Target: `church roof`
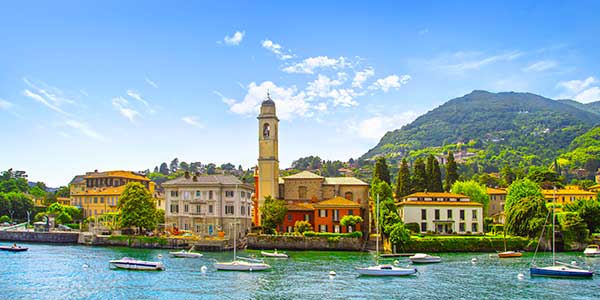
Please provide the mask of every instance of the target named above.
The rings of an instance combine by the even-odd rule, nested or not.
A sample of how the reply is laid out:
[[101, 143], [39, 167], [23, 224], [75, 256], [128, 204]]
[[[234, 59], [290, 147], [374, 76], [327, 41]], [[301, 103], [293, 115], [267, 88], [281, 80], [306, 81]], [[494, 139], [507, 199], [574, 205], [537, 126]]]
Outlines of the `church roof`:
[[265, 99], [262, 103], [262, 105], [273, 106], [275, 106], [275, 103], [271, 98], [269, 93], [267, 93], [267, 99]]
[[367, 186], [370, 185], [357, 178], [353, 177], [326, 177], [325, 180], [325, 184], [334, 185], [363, 185]]
[[282, 178], [287, 179], [323, 179], [324, 177], [318, 175], [308, 171], [302, 171], [302, 172], [292, 175], [284, 177]]
[[288, 203], [290, 204], [286, 204], [288, 211], [313, 211], [314, 209], [313, 205], [306, 203]]
[[488, 186], [486, 189], [488, 195], [503, 195], [507, 194], [507, 191], [503, 189], [489, 188]]
[[353, 201], [337, 196], [339, 197], [337, 197], [319, 202], [314, 205], [315, 208], [328, 208], [347, 207], [352, 207], [359, 208], [360, 206], [361, 205]]
[[234, 176], [228, 175], [204, 175], [200, 176], [190, 176], [187, 178], [183, 176], [164, 182], [162, 185], [166, 187], [172, 186], [185, 185], [192, 185], [190, 186], [199, 185], [239, 185], [239, 187], [246, 186], [250, 187], [249, 185], [244, 183]]

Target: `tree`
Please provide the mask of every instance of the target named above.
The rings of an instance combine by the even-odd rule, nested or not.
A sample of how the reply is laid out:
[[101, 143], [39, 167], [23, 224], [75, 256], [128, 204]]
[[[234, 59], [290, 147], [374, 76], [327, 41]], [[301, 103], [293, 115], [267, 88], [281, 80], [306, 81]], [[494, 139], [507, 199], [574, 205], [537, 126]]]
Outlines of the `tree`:
[[55, 192], [55, 196], [58, 197], [62, 197], [66, 198], [70, 197], [70, 191], [69, 187], [65, 186], [62, 186]]
[[182, 161], [181, 163], [180, 161], [179, 168], [185, 171], [189, 171], [189, 164], [186, 162]]
[[9, 222], [11, 221], [10, 217], [6, 215], [2, 215], [1, 217], [0, 215], [0, 224], [2, 223]]
[[141, 183], [135, 182], [130, 182], [125, 187], [119, 199], [118, 207], [121, 213], [121, 226], [126, 227], [137, 227], [140, 233], [143, 229], [152, 230], [157, 226], [157, 212], [151, 194]]
[[515, 179], [516, 181], [516, 175], [509, 165], [505, 165], [500, 172], [501, 178], [504, 183], [505, 186], [509, 186]]
[[509, 186], [507, 190], [507, 194], [504, 211], [507, 215], [511, 207], [511, 206], [519, 202], [523, 199], [528, 198], [532, 198], [543, 197], [542, 192], [539, 186], [534, 182], [528, 179], [520, 179], [515, 181]]
[[357, 215], [345, 215], [340, 221], [340, 225], [345, 226], [351, 226], [353, 229], [356, 224], [359, 224], [363, 222], [363, 218]]
[[216, 165], [212, 163], [211, 163], [206, 166], [207, 174], [212, 175], [216, 173]]
[[38, 199], [44, 199], [46, 195], [46, 191], [41, 189], [38, 185], [34, 185], [29, 191], [29, 194], [33, 196]]
[[545, 223], [548, 213], [546, 206], [546, 202], [543, 196], [539, 195], [531, 195], [533, 196], [528, 196], [513, 204], [506, 211], [506, 205], [505, 208], [506, 214], [505, 225], [504, 227], [507, 233], [520, 236], [533, 237], [538, 235]]
[[580, 199], [572, 203], [564, 205], [564, 211], [569, 212], [576, 212], [583, 220], [586, 224], [591, 234], [600, 230], [600, 199], [594, 200]]
[[178, 170], [179, 166], [179, 162], [178, 158], [174, 158], [171, 162], [169, 166], [170, 170], [170, 172], [176, 172]]
[[527, 174], [526, 178], [538, 184], [543, 186], [544, 188], [549, 189], [553, 188], [554, 186], [561, 187], [563, 186], [563, 178], [560, 177], [558, 173], [553, 170], [544, 167], [536, 166], [532, 166]]
[[413, 172], [412, 181], [413, 192], [423, 192], [428, 189], [428, 181], [425, 163], [422, 158], [417, 158], [414, 164], [413, 168], [414, 168]]
[[447, 161], [446, 168], [445, 185], [444, 187], [446, 191], [450, 191], [454, 182], [458, 180], [458, 176], [457, 165], [452, 151], [449, 151]]
[[390, 242], [395, 245], [403, 246], [405, 244], [409, 241], [411, 237], [410, 232], [405, 226], [405, 224], [401, 223], [397, 223], [393, 225], [392, 226], [389, 235]]
[[371, 198], [375, 200], [379, 197], [379, 211], [380, 211], [378, 219], [379, 225], [382, 229], [383, 233], [387, 235], [391, 231], [392, 227], [391, 226], [402, 221], [398, 215], [397, 209], [394, 201], [391, 187], [385, 182], [375, 178], [372, 183], [370, 191], [371, 195]]
[[433, 158], [433, 166], [432, 173], [428, 174], [429, 179], [431, 183], [431, 187], [430, 187], [432, 192], [441, 192], [443, 191], [441, 169], [439, 163], [437, 159]]
[[381, 157], [378, 157], [374, 168], [373, 177], [390, 184], [390, 173], [387, 164], [386, 160], [384, 157], [380, 156]]
[[164, 175], [169, 175], [169, 169], [166, 163], [164, 162], [160, 165], [160, 169], [159, 172]]
[[33, 212], [34, 204], [30, 197], [21, 192], [11, 192], [7, 193], [0, 193], [0, 215], [9, 215], [12, 220], [27, 220], [27, 212]]
[[307, 231], [311, 231], [312, 230], [312, 226], [308, 221], [300, 220], [298, 221], [296, 221], [294, 227], [294, 231], [299, 233], [303, 233]]
[[564, 212], [557, 215], [558, 222], [561, 228], [563, 235], [564, 240], [567, 240], [569, 236], [579, 242], [584, 242], [588, 236], [590, 232], [584, 220], [580, 217], [578, 213], [574, 212]]
[[406, 158], [403, 158], [400, 166], [396, 180], [396, 198], [400, 199], [410, 194], [412, 190], [411, 180], [410, 176], [410, 172]]
[[475, 181], [470, 180], [468, 181], [456, 181], [453, 185], [451, 191], [452, 193], [465, 195], [469, 197], [472, 201], [483, 204], [483, 214], [486, 215], [488, 205], [489, 201], [489, 197], [485, 186], [481, 185]]
[[159, 169], [158, 166], [155, 166], [153, 172], [154, 173], [159, 173]]
[[284, 201], [275, 199], [270, 196], [266, 196], [262, 207], [260, 207], [261, 217], [261, 222], [262, 226], [266, 231], [268, 233], [274, 233], [277, 226], [282, 222], [284, 218], [287, 213], [287, 208]]

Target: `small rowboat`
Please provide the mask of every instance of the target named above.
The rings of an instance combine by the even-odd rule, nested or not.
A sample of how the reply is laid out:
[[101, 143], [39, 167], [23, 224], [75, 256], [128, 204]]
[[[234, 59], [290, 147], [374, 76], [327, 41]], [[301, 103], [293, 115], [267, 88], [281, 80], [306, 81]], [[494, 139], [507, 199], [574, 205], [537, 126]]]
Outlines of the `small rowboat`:
[[433, 256], [426, 254], [422, 253], [418, 253], [414, 255], [409, 257], [409, 260], [413, 263], [437, 263], [441, 262], [441, 257], [437, 256]]
[[590, 257], [600, 257], [600, 247], [597, 245], [589, 245], [584, 251], [584, 255]]
[[498, 253], [498, 257], [501, 258], [512, 258], [521, 257], [522, 255], [522, 253], [521, 252], [511, 251], [506, 251]]
[[4, 251], [17, 252], [21, 252], [26, 251], [29, 249], [25, 247], [16, 246], [18, 247], [12, 246], [0, 246], [0, 250]]
[[161, 271], [165, 269], [163, 264], [160, 262], [156, 262], [136, 260], [132, 258], [125, 257], [119, 260], [111, 260], [110, 265], [120, 269], [139, 270], [159, 270]]
[[261, 251], [261, 255], [266, 257], [277, 258], [289, 258], [289, 256], [287, 254], [283, 253], [278, 253], [276, 249], [274, 252], [269, 252]]
[[181, 250], [182, 251], [170, 252], [169, 252], [171, 256], [179, 258], [199, 258], [203, 256], [203, 254]]

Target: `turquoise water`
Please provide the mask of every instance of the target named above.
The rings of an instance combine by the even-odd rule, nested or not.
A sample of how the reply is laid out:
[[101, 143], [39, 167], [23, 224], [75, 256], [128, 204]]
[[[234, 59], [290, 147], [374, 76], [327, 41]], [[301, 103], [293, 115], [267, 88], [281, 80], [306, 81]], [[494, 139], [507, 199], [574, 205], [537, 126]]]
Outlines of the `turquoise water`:
[[[484, 253], [442, 254], [443, 262], [439, 264], [417, 266], [418, 275], [410, 278], [373, 278], [357, 277], [353, 268], [373, 264], [372, 257], [366, 253], [344, 252], [288, 252], [292, 258], [287, 260], [266, 259], [273, 267], [272, 271], [247, 273], [216, 271], [212, 265], [215, 260], [229, 260], [232, 253], [204, 253], [204, 257], [199, 259], [170, 258], [167, 250], [156, 250], [34, 244], [22, 244], [31, 248], [25, 253], [12, 253], [0, 251], [0, 299], [349, 299], [596, 299], [600, 298], [600, 276], [587, 280], [529, 278], [528, 270], [531, 254], [526, 254], [523, 258], [499, 260]], [[167, 270], [160, 272], [117, 270], [110, 270], [107, 262], [125, 256], [148, 260], [163, 260]], [[592, 259], [583, 258], [580, 253], [558, 254], [562, 260], [569, 262], [575, 260], [592, 265], [595, 270], [600, 270], [600, 258]], [[337, 274], [336, 278], [329, 278], [328, 273], [333, 269]], [[399, 258], [401, 265], [408, 265], [407, 258]], [[209, 268], [204, 275], [199, 269], [204, 265]], [[526, 277], [520, 281], [517, 276], [521, 272]], [[477, 258], [478, 263], [471, 263], [471, 258]]]

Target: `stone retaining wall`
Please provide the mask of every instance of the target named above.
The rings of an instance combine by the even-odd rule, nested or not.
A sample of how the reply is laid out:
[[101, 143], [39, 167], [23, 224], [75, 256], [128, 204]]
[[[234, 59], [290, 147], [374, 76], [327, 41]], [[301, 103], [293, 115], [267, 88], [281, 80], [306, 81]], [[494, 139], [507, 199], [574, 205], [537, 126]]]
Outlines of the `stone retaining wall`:
[[331, 250], [354, 251], [362, 251], [364, 242], [362, 238], [354, 238], [342, 237], [338, 238], [318, 237], [289, 236], [257, 235], [249, 235], [247, 238], [247, 247], [250, 249], [265, 249], [300, 250]]
[[75, 232], [44, 232], [22, 231], [0, 231], [0, 241], [17, 242], [29, 242], [52, 243], [60, 243], [64, 244], [77, 243], [78, 239], [79, 233]]

